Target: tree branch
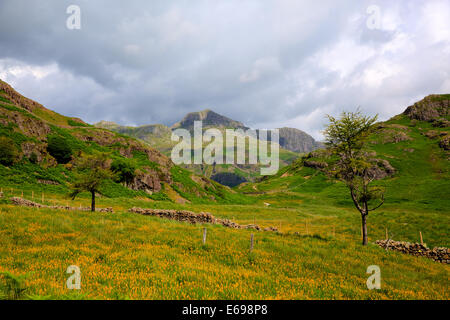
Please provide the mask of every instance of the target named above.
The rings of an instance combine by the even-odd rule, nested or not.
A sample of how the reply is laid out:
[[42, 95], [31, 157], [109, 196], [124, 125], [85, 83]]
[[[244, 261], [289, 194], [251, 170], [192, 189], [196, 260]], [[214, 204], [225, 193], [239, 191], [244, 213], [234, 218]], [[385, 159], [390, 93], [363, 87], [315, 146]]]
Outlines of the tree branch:
[[381, 203], [375, 207], [371, 209], [368, 209], [368, 211], [373, 211], [377, 209], [382, 206], [385, 200], [384, 197], [384, 193], [382, 196]]
[[354, 195], [353, 189], [350, 189], [352, 199], [354, 203], [354, 204], [356, 207], [360, 212], [361, 213], [363, 213], [363, 210], [357, 201], [356, 198], [355, 193]]

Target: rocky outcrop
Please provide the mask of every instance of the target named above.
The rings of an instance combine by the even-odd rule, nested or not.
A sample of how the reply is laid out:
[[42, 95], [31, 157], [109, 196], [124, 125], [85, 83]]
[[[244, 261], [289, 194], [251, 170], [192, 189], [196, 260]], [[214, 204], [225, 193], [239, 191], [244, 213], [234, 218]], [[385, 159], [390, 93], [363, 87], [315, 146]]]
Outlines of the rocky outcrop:
[[[18, 206], [22, 206], [36, 208], [43, 208], [59, 210], [63, 210], [82, 211], [91, 211], [91, 208], [83, 207], [58, 206], [49, 206], [30, 201], [22, 198], [14, 197], [10, 199], [13, 204]], [[96, 211], [99, 212], [104, 212], [113, 213], [113, 209], [111, 208], [97, 208]]]
[[437, 262], [448, 264], [450, 263], [450, 249], [443, 247], [436, 247], [430, 250], [426, 245], [418, 243], [403, 242], [390, 240], [377, 240], [376, 244], [383, 248], [387, 250], [392, 250], [415, 256], [423, 256], [431, 259]]
[[254, 224], [246, 225], [240, 225], [232, 221], [227, 219], [223, 219], [214, 217], [211, 213], [206, 212], [196, 213], [190, 211], [180, 210], [149, 209], [143, 209], [134, 207], [128, 211], [135, 213], [148, 216], [154, 216], [162, 218], [195, 224], [199, 223], [218, 224], [229, 228], [240, 229], [253, 229], [259, 231], [267, 231], [278, 232], [278, 229], [274, 227], [270, 227], [263, 229], [259, 226]]
[[133, 181], [129, 186], [132, 190], [142, 190], [150, 194], [154, 192], [159, 192], [161, 189], [161, 180], [158, 173], [152, 169], [146, 168], [146, 171], [138, 171]]
[[373, 177], [377, 180], [382, 179], [386, 177], [394, 175], [396, 171], [394, 167], [389, 163], [389, 161], [382, 159], [373, 159], [371, 162], [375, 164], [369, 169], [369, 175]]
[[328, 167], [328, 164], [326, 162], [318, 161], [308, 160], [304, 160], [303, 163], [304, 166], [307, 167], [318, 169], [323, 169]]
[[447, 151], [450, 150], [450, 135], [448, 134], [446, 135], [440, 140], [439, 145], [442, 148]]
[[45, 109], [42, 105], [36, 102], [21, 95], [11, 87], [11, 86], [4, 82], [0, 80], [0, 91], [4, 91], [8, 98], [14, 105], [19, 105], [29, 111], [32, 112], [36, 109], [41, 108]]
[[429, 95], [422, 100], [407, 108], [404, 113], [406, 115], [411, 119], [414, 119], [424, 121], [433, 121], [439, 118], [444, 118], [450, 115], [450, 95]]
[[295, 128], [290, 128], [284, 127], [279, 129], [279, 143], [282, 148], [295, 152], [300, 153], [307, 153], [323, 147], [325, 146], [321, 143], [316, 141], [313, 137], [306, 133], [300, 130]]

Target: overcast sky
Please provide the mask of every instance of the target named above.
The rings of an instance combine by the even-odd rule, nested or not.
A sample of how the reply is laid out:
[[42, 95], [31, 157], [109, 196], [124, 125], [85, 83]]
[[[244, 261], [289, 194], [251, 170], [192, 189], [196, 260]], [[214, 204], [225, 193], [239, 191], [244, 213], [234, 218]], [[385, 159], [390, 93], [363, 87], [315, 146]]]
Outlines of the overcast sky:
[[[228, 0], [116, 0], [65, 1], [61, 0], [0, 0], [0, 79], [8, 82], [25, 95], [64, 115], [79, 117], [90, 123], [107, 120], [129, 125], [160, 123], [170, 125], [181, 119], [187, 112], [211, 109], [255, 128], [294, 127], [301, 129], [320, 139], [326, 114], [337, 114], [344, 110], [354, 110], [358, 105], [368, 114], [378, 113], [383, 120], [401, 112], [413, 102], [431, 93], [450, 93], [450, 0], [372, 1]], [[81, 8], [81, 30], [71, 30], [66, 27], [67, 7], [73, 3]]]

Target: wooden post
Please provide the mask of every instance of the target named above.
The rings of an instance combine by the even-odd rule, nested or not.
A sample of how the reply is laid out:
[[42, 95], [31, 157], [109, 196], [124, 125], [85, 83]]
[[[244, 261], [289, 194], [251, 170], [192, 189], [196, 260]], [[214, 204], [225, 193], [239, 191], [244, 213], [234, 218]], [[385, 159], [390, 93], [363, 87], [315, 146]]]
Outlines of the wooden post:
[[206, 244], [207, 230], [206, 228], [203, 228], [203, 245], [205, 245]]
[[250, 251], [251, 253], [253, 251], [254, 243], [254, 235], [252, 232], [251, 236]]
[[388, 230], [386, 227], [386, 240], [388, 240], [389, 239], [388, 234]]
[[420, 242], [422, 246], [423, 244], [423, 239], [421, 231], [419, 231], [420, 237]]

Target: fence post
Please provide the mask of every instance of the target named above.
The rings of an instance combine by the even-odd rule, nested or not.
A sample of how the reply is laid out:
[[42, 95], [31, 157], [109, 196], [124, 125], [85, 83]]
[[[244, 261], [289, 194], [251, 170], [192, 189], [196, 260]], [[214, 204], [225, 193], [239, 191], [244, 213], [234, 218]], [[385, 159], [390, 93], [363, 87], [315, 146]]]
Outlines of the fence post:
[[388, 229], [386, 227], [386, 240], [388, 240]]
[[203, 245], [205, 245], [206, 244], [207, 230], [206, 228], [203, 228]]
[[420, 237], [420, 242], [422, 246], [423, 244], [423, 240], [422, 233], [423, 232], [419, 231]]
[[254, 251], [253, 250], [254, 244], [254, 235], [252, 232], [251, 237], [250, 252]]

